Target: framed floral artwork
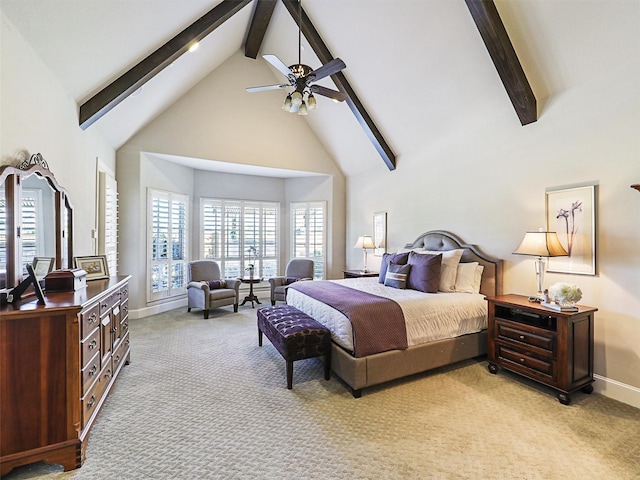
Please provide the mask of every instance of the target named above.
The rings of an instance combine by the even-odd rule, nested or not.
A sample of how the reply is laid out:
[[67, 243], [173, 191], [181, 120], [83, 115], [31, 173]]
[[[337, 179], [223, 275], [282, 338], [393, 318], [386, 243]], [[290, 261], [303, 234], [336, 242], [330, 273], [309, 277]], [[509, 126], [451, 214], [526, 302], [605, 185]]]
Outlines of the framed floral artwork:
[[386, 229], [386, 223], [387, 225], [386, 216], [387, 216], [386, 212], [375, 212], [373, 218], [373, 241], [375, 246], [374, 255], [377, 256], [382, 256], [386, 251], [386, 238], [387, 234]]
[[581, 184], [573, 186], [551, 187], [546, 189], [546, 208], [547, 230], [556, 232], [561, 243], [569, 255], [565, 257], [550, 257], [547, 270], [549, 272], [589, 275], [596, 275], [596, 184]]
[[86, 281], [102, 279], [108, 279], [109, 277], [107, 260], [105, 255], [99, 255], [97, 256], [90, 256], [74, 257], [74, 263], [76, 268], [84, 269], [87, 273]]

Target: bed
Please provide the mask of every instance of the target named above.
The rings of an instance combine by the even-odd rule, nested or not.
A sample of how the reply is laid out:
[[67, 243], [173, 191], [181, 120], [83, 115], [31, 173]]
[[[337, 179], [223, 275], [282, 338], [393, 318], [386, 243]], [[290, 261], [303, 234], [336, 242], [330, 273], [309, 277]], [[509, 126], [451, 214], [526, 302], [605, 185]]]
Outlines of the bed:
[[[376, 353], [362, 348], [357, 354], [358, 342], [356, 335], [353, 344], [349, 344], [350, 320], [330, 306], [309, 297], [313, 293], [307, 290], [334, 283], [355, 289], [350, 291], [355, 294], [357, 290], [385, 296], [384, 289], [388, 290], [388, 297], [404, 305], [397, 297], [409, 296], [412, 302], [419, 295], [430, 296], [421, 292], [402, 291], [381, 285], [376, 278], [349, 279], [327, 282], [300, 282], [308, 285], [290, 288], [287, 297], [287, 302], [320, 321], [332, 331], [332, 369], [351, 389], [354, 397], [360, 397], [364, 388], [486, 354], [487, 344], [486, 321], [486, 302], [483, 297], [502, 294], [502, 261], [487, 255], [474, 245], [466, 244], [455, 235], [445, 231], [430, 231], [420, 235], [415, 241], [405, 245], [404, 251], [449, 252], [455, 250], [463, 250], [459, 261], [462, 268], [469, 267], [475, 262], [483, 268], [478, 293], [431, 293], [432, 302], [446, 302], [445, 318], [441, 320], [442, 324], [454, 324], [453, 328], [440, 333], [418, 329], [417, 336], [412, 333], [415, 328], [406, 325], [406, 345]], [[455, 310], [450, 310], [451, 304], [460, 305], [466, 303], [474, 304], [476, 309], [479, 302], [484, 307], [480, 324], [476, 317], [457, 330], [457, 323], [449, 321], [458, 315]], [[406, 315], [408, 307], [403, 306]], [[478, 317], [477, 309], [473, 316]], [[329, 310], [332, 318], [327, 317]]]

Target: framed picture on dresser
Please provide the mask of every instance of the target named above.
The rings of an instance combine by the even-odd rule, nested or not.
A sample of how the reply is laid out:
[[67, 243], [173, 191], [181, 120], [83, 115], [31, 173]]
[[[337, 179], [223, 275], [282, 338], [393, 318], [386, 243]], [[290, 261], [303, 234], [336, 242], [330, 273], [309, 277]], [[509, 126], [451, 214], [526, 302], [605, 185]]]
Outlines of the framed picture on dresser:
[[105, 279], [109, 278], [108, 266], [105, 254], [104, 255], [92, 256], [74, 257], [74, 263], [75, 267], [85, 270], [87, 273], [86, 280], [88, 281], [92, 280]]

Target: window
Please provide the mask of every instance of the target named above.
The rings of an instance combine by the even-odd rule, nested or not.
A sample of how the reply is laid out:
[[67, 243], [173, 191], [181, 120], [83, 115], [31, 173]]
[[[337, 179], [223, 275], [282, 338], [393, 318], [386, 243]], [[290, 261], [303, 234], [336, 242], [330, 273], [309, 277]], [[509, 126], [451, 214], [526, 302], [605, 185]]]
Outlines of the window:
[[99, 174], [99, 204], [98, 253], [106, 256], [110, 275], [116, 275], [118, 270], [118, 255], [117, 251], [118, 231], [118, 203], [117, 182], [112, 176], [105, 172], [100, 171]]
[[311, 202], [307, 203], [291, 203], [292, 247], [292, 258], [308, 258], [314, 261], [314, 279], [323, 279], [325, 275], [326, 247], [326, 236], [325, 232], [326, 228], [326, 202]]
[[147, 300], [152, 301], [183, 294], [185, 293], [186, 279], [186, 267], [188, 256], [188, 197], [183, 195], [159, 191], [150, 189], [148, 196], [148, 217], [149, 241], [148, 248], [150, 285]]
[[[201, 199], [201, 231], [203, 258], [212, 258], [219, 263], [224, 277], [241, 277], [249, 264], [253, 264], [257, 275], [263, 277], [278, 276], [279, 250], [278, 244], [279, 216], [279, 203], [213, 199]], [[252, 255], [251, 247], [256, 247], [256, 256]]]

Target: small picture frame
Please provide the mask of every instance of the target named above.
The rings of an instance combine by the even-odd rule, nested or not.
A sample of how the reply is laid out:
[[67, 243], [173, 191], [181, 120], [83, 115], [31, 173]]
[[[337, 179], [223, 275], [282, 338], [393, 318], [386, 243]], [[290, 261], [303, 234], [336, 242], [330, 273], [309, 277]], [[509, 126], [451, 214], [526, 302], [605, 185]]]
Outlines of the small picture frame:
[[97, 256], [84, 256], [74, 257], [74, 264], [75, 268], [79, 268], [85, 270], [87, 273], [86, 281], [104, 279], [108, 279], [109, 276], [107, 260], [105, 255], [99, 255]]
[[55, 259], [52, 257], [34, 257], [32, 264], [33, 270], [35, 275], [38, 280], [42, 280], [47, 274], [53, 270]]

